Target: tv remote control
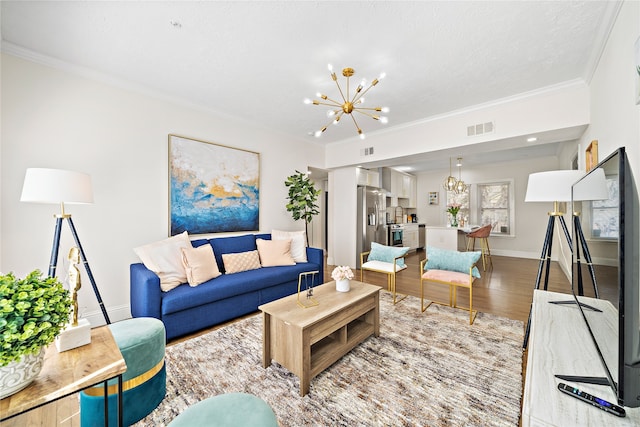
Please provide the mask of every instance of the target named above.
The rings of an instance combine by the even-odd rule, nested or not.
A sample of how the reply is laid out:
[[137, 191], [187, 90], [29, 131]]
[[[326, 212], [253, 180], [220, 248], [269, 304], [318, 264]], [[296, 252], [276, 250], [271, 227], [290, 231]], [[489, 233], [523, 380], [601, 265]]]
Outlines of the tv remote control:
[[576, 388], [563, 383], [559, 383], [558, 388], [560, 391], [592, 405], [604, 411], [615, 415], [619, 417], [625, 417], [626, 415], [624, 408], [589, 394]]

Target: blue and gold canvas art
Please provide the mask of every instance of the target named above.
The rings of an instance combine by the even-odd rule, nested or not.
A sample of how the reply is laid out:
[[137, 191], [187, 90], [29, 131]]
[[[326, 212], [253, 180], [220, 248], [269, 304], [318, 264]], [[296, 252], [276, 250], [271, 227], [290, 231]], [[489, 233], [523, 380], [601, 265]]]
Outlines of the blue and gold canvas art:
[[259, 168], [260, 164], [259, 153], [224, 146], [174, 135], [169, 135], [169, 172], [170, 236], [186, 231], [190, 234], [200, 234], [259, 230]]

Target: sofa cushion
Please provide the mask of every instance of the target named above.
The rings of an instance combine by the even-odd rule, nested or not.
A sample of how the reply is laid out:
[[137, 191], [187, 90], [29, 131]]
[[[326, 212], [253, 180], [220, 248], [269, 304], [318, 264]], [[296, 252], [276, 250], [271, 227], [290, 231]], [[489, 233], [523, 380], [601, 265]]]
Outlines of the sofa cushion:
[[181, 234], [159, 241], [142, 246], [133, 249], [136, 254], [147, 268], [157, 274], [160, 279], [160, 285], [162, 290], [166, 292], [187, 281], [186, 272], [182, 262], [181, 248], [191, 248], [192, 246], [186, 231]]
[[295, 265], [295, 262], [291, 255], [290, 249], [291, 247], [291, 239], [283, 240], [272, 240], [256, 239], [256, 243], [260, 260], [262, 267], [274, 266]]
[[[479, 259], [481, 255], [481, 251], [469, 252], [463, 252], [448, 250], [427, 246], [426, 256], [428, 261], [425, 265], [425, 271], [434, 269], [441, 270], [445, 270], [469, 274], [469, 270]], [[473, 266], [472, 277], [481, 278], [478, 268]]]
[[194, 288], [185, 284], [170, 291], [162, 294], [162, 315], [173, 313], [216, 301], [278, 285], [289, 282], [297, 283], [300, 273], [321, 268], [313, 263], [300, 263], [290, 266], [282, 266], [266, 267], [234, 274], [224, 274], [216, 278], [203, 283]]
[[194, 287], [204, 282], [217, 277], [221, 275], [217, 265], [211, 245], [207, 244], [194, 248], [182, 248], [182, 260], [187, 276], [187, 281], [190, 286]]
[[[380, 261], [389, 263], [393, 263], [395, 258], [406, 255], [409, 249], [408, 247], [399, 247], [387, 246], [372, 242], [370, 252], [367, 258], [367, 261]], [[406, 265], [403, 258], [402, 259], [398, 259], [396, 263], [398, 267], [405, 267]]]
[[238, 253], [223, 254], [222, 256], [225, 268], [225, 274], [231, 274], [261, 268], [259, 256], [257, 250]]
[[223, 254], [232, 253], [238, 253], [256, 250], [255, 236], [251, 234], [246, 235], [215, 238], [209, 240], [214, 252], [219, 269], [222, 273], [226, 273], [222, 256]]
[[300, 231], [289, 231], [273, 230], [271, 235], [272, 240], [286, 240], [291, 239], [291, 255], [295, 262], [307, 262], [306, 249], [306, 233], [304, 230]]

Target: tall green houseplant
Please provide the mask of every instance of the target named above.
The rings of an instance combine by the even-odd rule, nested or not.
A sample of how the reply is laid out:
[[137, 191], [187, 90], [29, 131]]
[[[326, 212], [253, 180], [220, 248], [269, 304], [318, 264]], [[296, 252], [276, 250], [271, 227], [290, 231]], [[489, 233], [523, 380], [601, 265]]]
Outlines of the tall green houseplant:
[[319, 213], [319, 208], [316, 202], [321, 190], [317, 190], [307, 174], [296, 170], [294, 175], [289, 176], [285, 181], [285, 186], [288, 187], [288, 195], [289, 201], [286, 206], [287, 211], [292, 213], [292, 216], [295, 221], [302, 219], [305, 221], [305, 233], [307, 237], [307, 247], [309, 241], [308, 224], [312, 221], [313, 217]]

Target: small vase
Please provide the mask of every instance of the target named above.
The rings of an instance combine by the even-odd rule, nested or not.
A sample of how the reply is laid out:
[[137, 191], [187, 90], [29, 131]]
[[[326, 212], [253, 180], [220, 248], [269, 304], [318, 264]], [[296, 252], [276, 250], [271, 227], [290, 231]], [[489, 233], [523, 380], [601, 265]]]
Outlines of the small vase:
[[339, 292], [349, 292], [350, 290], [350, 282], [347, 278], [342, 280], [337, 280], [336, 283], [336, 290]]
[[7, 397], [27, 387], [39, 374], [43, 366], [45, 351], [43, 347], [38, 354], [28, 354], [24, 355], [17, 361], [12, 362], [7, 365], [0, 368], [0, 399]]
[[457, 216], [452, 216], [451, 219], [451, 227], [458, 227], [458, 223]]

